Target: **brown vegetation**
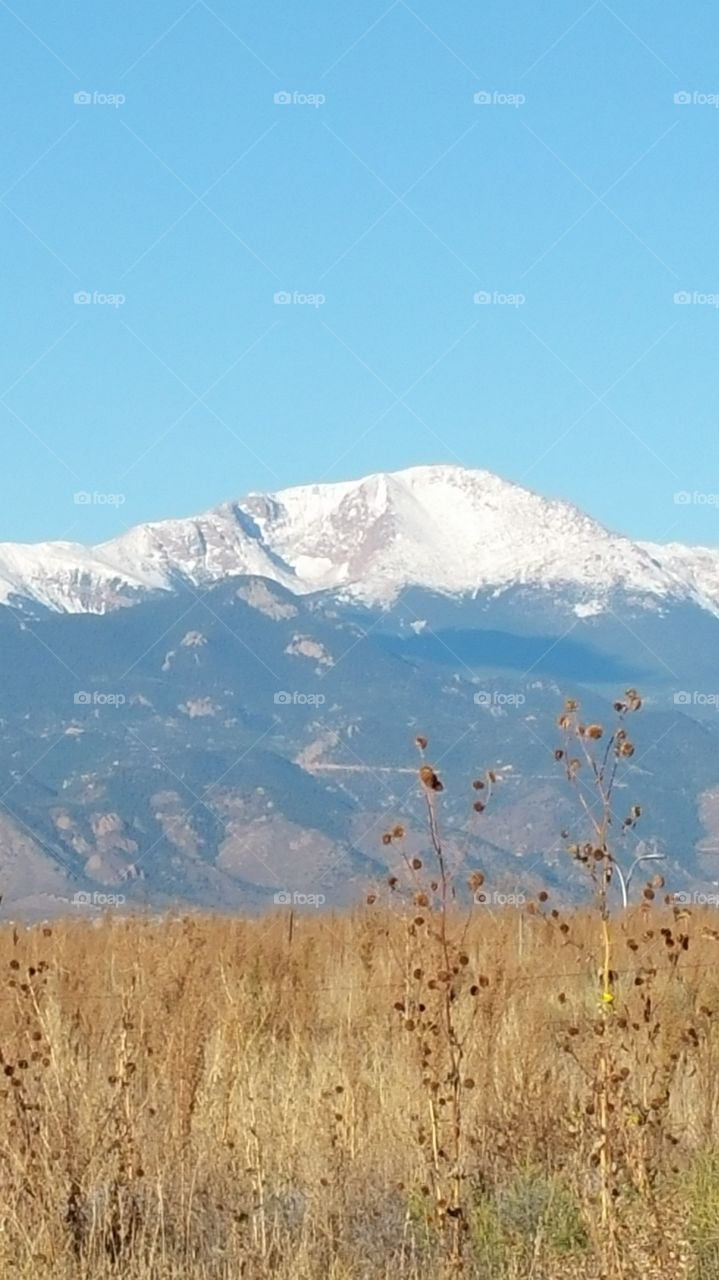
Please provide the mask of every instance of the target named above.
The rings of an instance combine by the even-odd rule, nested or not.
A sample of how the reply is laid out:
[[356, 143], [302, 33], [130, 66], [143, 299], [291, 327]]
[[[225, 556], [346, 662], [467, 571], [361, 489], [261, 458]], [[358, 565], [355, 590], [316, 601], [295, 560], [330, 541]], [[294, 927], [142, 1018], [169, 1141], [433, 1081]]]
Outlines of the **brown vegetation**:
[[[262, 921], [195, 919], [159, 922], [113, 919], [0, 932], [2, 1087], [0, 1091], [0, 1274], [38, 1277], [175, 1277], [392, 1278], [598, 1276], [611, 1265], [629, 1276], [717, 1275], [719, 1168], [715, 1156], [719, 1041], [710, 1012], [718, 1006], [719, 941], [711, 920], [646, 903], [612, 925], [616, 1029], [612, 1033], [612, 1262], [603, 1256], [596, 1122], [596, 1048], [605, 1014], [598, 1008], [596, 921], [582, 914], [553, 917], [551, 900], [525, 913], [480, 907], [449, 922], [462, 932], [461, 993], [453, 1025], [460, 1042], [461, 1131], [458, 1139], [441, 1114], [450, 1109], [457, 1045], [440, 1033], [430, 1067], [411, 1019], [438, 1015], [448, 985], [441, 972], [423, 969], [407, 930], [415, 921], [379, 905], [335, 919], [314, 912], [296, 919], [290, 936], [289, 911]], [[453, 1229], [461, 1222], [461, 1260]]]
[[[441, 827], [442, 780], [427, 758], [428, 739], [418, 736], [419, 780], [427, 811], [427, 852], [406, 852], [404, 827], [396, 823], [381, 837], [396, 859], [387, 884], [368, 893], [366, 908], [340, 916], [284, 910], [261, 920], [108, 918], [0, 930], [0, 1274], [51, 1280], [235, 1280], [534, 1280], [709, 1279], [719, 1275], [717, 1104], [719, 1093], [719, 936], [711, 909], [697, 912], [665, 893], [661, 875], [646, 882], [638, 905], [615, 911], [617, 885], [627, 902], [633, 873], [656, 853], [627, 856], [623, 845], [641, 818], [639, 805], [615, 814], [615, 789], [634, 752], [626, 724], [642, 703], [632, 689], [615, 707], [615, 728], [583, 724], [577, 703], [568, 701], [558, 723], [565, 740], [554, 757], [577, 792], [584, 835], [567, 843], [567, 854], [586, 871], [592, 906], [569, 912], [544, 889], [530, 902], [497, 894], [476, 870], [467, 886], [446, 854]], [[490, 768], [472, 783], [472, 822], [480, 821], [502, 779]]]

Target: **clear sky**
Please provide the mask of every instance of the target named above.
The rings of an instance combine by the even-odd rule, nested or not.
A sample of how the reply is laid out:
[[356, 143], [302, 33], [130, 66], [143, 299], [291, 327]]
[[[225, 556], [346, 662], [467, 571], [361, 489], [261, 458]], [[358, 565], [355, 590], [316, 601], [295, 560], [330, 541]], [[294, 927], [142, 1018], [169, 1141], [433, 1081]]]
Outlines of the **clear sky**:
[[0, 539], [100, 541], [139, 521], [195, 512], [246, 492], [442, 461], [487, 468], [550, 495], [563, 496], [631, 536], [719, 544], [719, 284], [717, 190], [719, 147], [719, 11], [711, 0], [680, 6], [637, 0], [516, 0], [406, 0], [234, 3], [230, 0], [0, 1], [4, 143], [0, 164], [5, 332], [0, 351]]

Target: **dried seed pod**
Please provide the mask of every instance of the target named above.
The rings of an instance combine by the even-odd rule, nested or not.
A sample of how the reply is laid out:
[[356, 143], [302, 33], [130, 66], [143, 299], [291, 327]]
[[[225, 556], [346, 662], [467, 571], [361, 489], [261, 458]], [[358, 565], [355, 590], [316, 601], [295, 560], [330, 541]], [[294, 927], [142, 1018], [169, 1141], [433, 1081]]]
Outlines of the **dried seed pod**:
[[425, 765], [419, 769], [419, 776], [422, 783], [425, 788], [434, 792], [439, 792], [445, 788], [434, 770], [431, 766]]

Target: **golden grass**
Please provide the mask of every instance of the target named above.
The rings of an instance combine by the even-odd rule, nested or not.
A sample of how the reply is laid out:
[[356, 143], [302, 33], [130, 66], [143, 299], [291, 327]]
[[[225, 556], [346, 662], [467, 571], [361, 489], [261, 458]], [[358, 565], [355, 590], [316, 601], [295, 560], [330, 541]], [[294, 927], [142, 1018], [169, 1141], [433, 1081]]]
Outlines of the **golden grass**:
[[[282, 914], [261, 921], [202, 917], [160, 921], [115, 918], [0, 931], [0, 1275], [67, 1280], [71, 1277], [323, 1280], [436, 1280], [445, 1275], [542, 1279], [610, 1274], [597, 1233], [593, 1046], [598, 1034], [596, 920], [584, 915], [551, 916], [551, 901], [534, 914], [475, 908], [463, 938], [468, 996], [457, 1019], [466, 1029], [462, 1123], [466, 1141], [461, 1174], [465, 1240], [462, 1263], [451, 1259], [432, 1204], [433, 1152], [427, 1081], [407, 1013], [416, 966], [405, 917], [380, 906], [339, 917]], [[613, 922], [617, 1029], [611, 1053], [616, 1075], [610, 1096], [617, 1175], [614, 1274], [635, 1277], [719, 1275], [719, 1168], [716, 1163], [719, 1039], [711, 1015], [719, 1005], [719, 946], [711, 919], [647, 905]], [[674, 960], [662, 928], [688, 936]], [[642, 967], [650, 972], [652, 1020], [646, 1019]]]

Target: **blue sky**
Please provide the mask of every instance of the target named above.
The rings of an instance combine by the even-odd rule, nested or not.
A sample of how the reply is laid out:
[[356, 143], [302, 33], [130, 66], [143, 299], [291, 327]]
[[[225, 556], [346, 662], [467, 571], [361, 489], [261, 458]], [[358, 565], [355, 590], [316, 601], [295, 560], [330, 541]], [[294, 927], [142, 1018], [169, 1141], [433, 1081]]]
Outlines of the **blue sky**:
[[6, 140], [0, 164], [5, 334], [0, 353], [2, 452], [0, 539], [100, 541], [139, 521], [194, 512], [242, 493], [440, 460], [487, 468], [550, 495], [567, 497], [610, 525], [636, 536], [719, 544], [717, 418], [719, 399], [719, 268], [716, 226], [719, 14], [707, 0], [682, 8], [636, 0], [429, 4], [429, 0], [239, 4], [224, 0], [91, 1], [15, 0], [0, 7]]

